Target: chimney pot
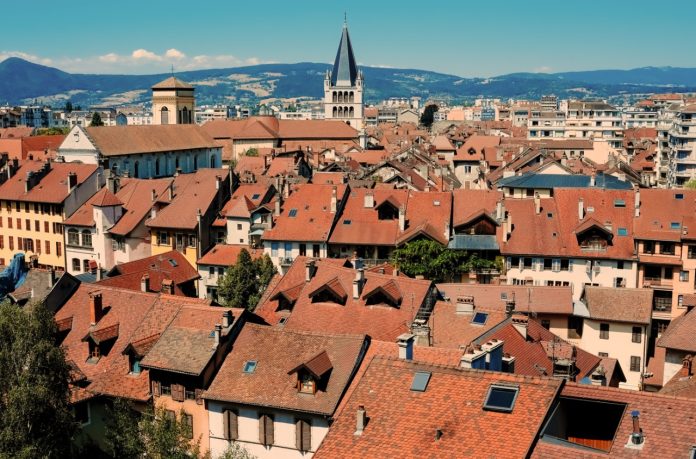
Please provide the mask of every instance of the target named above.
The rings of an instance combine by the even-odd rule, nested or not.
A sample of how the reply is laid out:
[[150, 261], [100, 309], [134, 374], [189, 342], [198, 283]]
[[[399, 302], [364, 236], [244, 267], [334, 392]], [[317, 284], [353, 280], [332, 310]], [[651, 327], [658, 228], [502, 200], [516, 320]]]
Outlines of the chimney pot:
[[90, 292], [90, 313], [91, 325], [96, 325], [101, 318], [103, 313], [102, 300], [102, 294], [100, 291]]
[[223, 317], [222, 326], [225, 330], [226, 329], [232, 325], [232, 313], [229, 309], [223, 313]]
[[217, 324], [215, 325], [214, 334], [214, 347], [216, 348], [219, 346], [221, 337], [222, 326], [221, 324]]

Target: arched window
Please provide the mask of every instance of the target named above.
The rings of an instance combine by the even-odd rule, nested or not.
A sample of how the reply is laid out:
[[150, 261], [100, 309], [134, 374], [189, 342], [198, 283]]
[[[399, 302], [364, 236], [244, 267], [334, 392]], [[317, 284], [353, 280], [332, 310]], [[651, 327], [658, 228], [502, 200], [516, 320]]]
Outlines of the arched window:
[[349, 95], [348, 91], [345, 91], [344, 94], [344, 102], [348, 102], [349, 100]]
[[73, 258], [72, 261], [72, 270], [75, 272], [80, 272], [81, 268], [81, 264], [79, 259], [77, 258]]
[[211, 155], [210, 158], [210, 168], [216, 168], [216, 157], [215, 155]]
[[90, 271], [89, 260], [85, 259], [84, 261], [83, 259], [83, 269], [86, 273]]
[[92, 247], [92, 235], [90, 231], [88, 230], [83, 230], [82, 233], [82, 246], [87, 247]]
[[168, 108], [166, 107], [162, 107], [161, 112], [161, 120], [160, 124], [169, 124], [169, 117]]
[[77, 230], [73, 228], [72, 228], [68, 230], [68, 245], [77, 246], [81, 245], [80, 244], [79, 239], [79, 234]]
[[338, 118], [343, 117], [343, 108], [341, 107], [339, 107], [338, 112]]
[[343, 94], [344, 93], [340, 92], [338, 94], [338, 101], [339, 103], [343, 102]]
[[352, 91], [350, 91], [349, 96], [349, 102], [353, 103], [354, 101], [354, 92]]
[[335, 91], [333, 91], [332, 99], [333, 103], [336, 103], [337, 101], [337, 92]]
[[337, 107], [333, 107], [333, 117], [336, 118], [337, 116], [338, 111]]
[[184, 107], [182, 111], [182, 124], [190, 124], [189, 116], [189, 112], [187, 108], [188, 107]]
[[158, 176], [160, 175], [160, 160], [158, 157], [155, 161], [155, 175]]
[[139, 161], [135, 161], [134, 166], [134, 172], [133, 174], [134, 178], [139, 178]]
[[349, 109], [349, 117], [352, 118], [354, 117], [354, 109], [355, 108], [351, 107]]

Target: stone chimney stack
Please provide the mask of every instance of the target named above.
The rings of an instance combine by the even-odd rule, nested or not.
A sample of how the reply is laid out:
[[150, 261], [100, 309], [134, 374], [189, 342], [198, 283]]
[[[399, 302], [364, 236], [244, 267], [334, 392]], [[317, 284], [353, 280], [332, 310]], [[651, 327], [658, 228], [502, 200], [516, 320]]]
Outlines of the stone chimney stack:
[[363, 287], [365, 279], [364, 278], [364, 268], [360, 268], [356, 270], [356, 274], [355, 278], [353, 282], [353, 299], [359, 299], [362, 292]]
[[367, 421], [366, 411], [364, 405], [359, 405], [357, 412], [357, 418], [355, 435], [362, 435], [363, 432], [366, 425]]
[[91, 325], [96, 325], [101, 318], [103, 314], [102, 295], [101, 291], [95, 291], [90, 293], [90, 321]]
[[403, 205], [399, 207], [398, 216], [399, 231], [403, 232], [405, 229], [406, 222], [405, 215], [405, 210], [406, 212], [405, 205], [404, 207]]
[[584, 202], [583, 198], [579, 198], [578, 201], [578, 220], [581, 221], [582, 221], [585, 215]]
[[404, 333], [397, 338], [397, 342], [399, 347], [399, 359], [409, 361], [413, 359], [413, 349], [414, 335], [409, 333]]
[[144, 292], [148, 292], [150, 289], [150, 281], [149, 274], [144, 274], [141, 279], [141, 291]]
[[214, 348], [217, 348], [220, 344], [222, 326], [221, 324], [217, 324], [215, 325], [214, 334]]
[[337, 189], [335, 185], [332, 189], [330, 209], [331, 213], [336, 213], [337, 211]]
[[305, 281], [308, 282], [312, 279], [315, 273], [315, 269], [316, 269], [314, 260], [307, 260], [305, 264], [305, 270], [306, 274], [305, 277]]
[[364, 207], [367, 208], [374, 208], [375, 203], [374, 199], [374, 195], [372, 191], [368, 191], [365, 193], [364, 200]]
[[229, 328], [232, 324], [232, 313], [229, 309], [223, 313], [222, 328], [225, 329]]

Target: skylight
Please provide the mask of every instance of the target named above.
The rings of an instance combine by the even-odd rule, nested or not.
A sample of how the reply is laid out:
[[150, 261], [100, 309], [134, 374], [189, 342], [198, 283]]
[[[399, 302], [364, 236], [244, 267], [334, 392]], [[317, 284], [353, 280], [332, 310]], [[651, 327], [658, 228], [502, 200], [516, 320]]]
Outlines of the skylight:
[[171, 259], [168, 259], [168, 261], [172, 267], [177, 267], [178, 265], [178, 264], [175, 260]]
[[249, 374], [254, 373], [255, 370], [257, 365], [257, 361], [255, 360], [248, 360], [250, 361], [246, 361], [243, 368], [243, 372]]
[[484, 410], [507, 412], [512, 412], [515, 402], [519, 392], [519, 388], [515, 386], [490, 385], [483, 407]]
[[345, 219], [343, 222], [344, 225], [349, 225], [353, 222], [349, 219]]
[[289, 213], [289, 217], [296, 217], [297, 213], [297, 209], [295, 208], [291, 209], [290, 209]]
[[619, 227], [617, 231], [618, 235], [621, 236], [626, 236], [628, 235], [628, 231], [627, 228], [621, 227]]
[[675, 199], [679, 200], [683, 200], [684, 198], [684, 194], [682, 193], [677, 193], [674, 195]]
[[431, 374], [430, 372], [416, 372], [414, 376], [413, 381], [411, 387], [411, 391], [416, 391], [423, 392], [426, 390]]
[[487, 322], [488, 314], [486, 313], [480, 312], [476, 312], [472, 320], [472, 323], [475, 324], [479, 325], [483, 325]]
[[615, 201], [614, 199], [614, 206], [617, 207], [625, 207], [626, 205], [624, 200], [620, 199], [616, 199]]
[[671, 222], [670, 224], [670, 228], [673, 229], [680, 229], [681, 226], [679, 222]]
[[259, 199], [260, 195], [261, 194], [256, 193], [252, 195], [251, 199], [254, 200]]

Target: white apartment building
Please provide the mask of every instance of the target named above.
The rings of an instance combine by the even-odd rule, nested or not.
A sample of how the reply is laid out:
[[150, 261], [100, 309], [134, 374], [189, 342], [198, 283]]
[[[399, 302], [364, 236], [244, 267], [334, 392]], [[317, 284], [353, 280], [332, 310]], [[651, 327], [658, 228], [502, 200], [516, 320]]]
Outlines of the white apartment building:
[[566, 137], [571, 138], [583, 138], [607, 142], [611, 148], [622, 148], [623, 132], [621, 114], [618, 109], [604, 102], [569, 101], [566, 122]]
[[547, 110], [539, 108], [534, 108], [529, 111], [527, 122], [528, 132], [528, 138], [533, 140], [544, 139], [561, 139], [566, 137], [566, 116], [563, 111], [555, 110]]
[[681, 109], [676, 115], [668, 132], [670, 155], [670, 159], [668, 177], [668, 185], [679, 187], [696, 178], [696, 105], [689, 105]]

